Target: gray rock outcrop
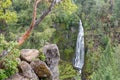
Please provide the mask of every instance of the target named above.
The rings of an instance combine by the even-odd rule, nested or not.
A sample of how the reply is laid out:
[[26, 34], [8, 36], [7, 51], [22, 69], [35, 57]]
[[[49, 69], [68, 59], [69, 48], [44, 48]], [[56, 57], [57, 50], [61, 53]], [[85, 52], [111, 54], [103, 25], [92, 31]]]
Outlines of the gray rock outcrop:
[[50, 69], [52, 73], [52, 80], [59, 80], [59, 72], [58, 65], [60, 58], [60, 54], [58, 48], [56, 44], [47, 44], [49, 45], [45, 45], [42, 49], [42, 50], [46, 57], [46, 63]]
[[[19, 72], [7, 79], [5, 80], [40, 80], [44, 78], [47, 80], [59, 80], [59, 72], [58, 65], [60, 58], [60, 56], [58, 48], [56, 44], [49, 44], [45, 45], [42, 49], [42, 53], [43, 52], [46, 58], [46, 60], [44, 61], [42, 61], [38, 58], [39, 56], [40, 55], [38, 50], [34, 49], [22, 49], [21, 52], [20, 57], [15, 59], [17, 60], [17, 61], [19, 65], [18, 66]], [[1, 69], [5, 67], [2, 65], [4, 61], [0, 61], [0, 67]]]

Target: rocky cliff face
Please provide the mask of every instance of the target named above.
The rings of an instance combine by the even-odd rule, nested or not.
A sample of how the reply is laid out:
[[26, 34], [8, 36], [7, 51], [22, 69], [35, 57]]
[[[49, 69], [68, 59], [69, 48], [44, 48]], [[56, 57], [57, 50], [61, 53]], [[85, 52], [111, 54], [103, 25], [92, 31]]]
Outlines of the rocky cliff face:
[[46, 57], [46, 63], [50, 69], [50, 70], [52, 73], [52, 80], [59, 80], [59, 72], [58, 65], [60, 58], [60, 56], [58, 48], [56, 44], [51, 44], [49, 45], [45, 45], [42, 49], [42, 50]]
[[18, 68], [19, 68], [19, 72], [7, 79], [5, 80], [41, 80], [42, 78], [46, 78], [48, 80], [59, 80], [59, 72], [58, 65], [60, 58], [60, 54], [58, 48], [56, 44], [47, 44], [49, 45], [45, 45], [42, 49], [42, 53], [43, 52], [46, 58], [45, 62], [40, 60], [39, 58], [40, 54], [38, 50], [34, 49], [23, 49], [21, 50], [21, 54], [19, 59], [17, 59], [19, 63]]

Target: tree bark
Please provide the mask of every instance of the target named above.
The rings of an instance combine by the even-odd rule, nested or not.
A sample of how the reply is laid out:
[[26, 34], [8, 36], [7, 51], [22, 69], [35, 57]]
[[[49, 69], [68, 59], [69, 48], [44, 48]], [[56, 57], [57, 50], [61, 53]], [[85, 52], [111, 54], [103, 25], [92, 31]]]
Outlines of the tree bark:
[[[55, 5], [56, 4], [56, 0], [53, 0], [51, 4], [47, 10], [45, 11], [44, 12], [36, 21], [37, 6], [38, 4], [41, 0], [35, 0], [35, 2], [33, 6], [34, 7], [33, 10], [33, 16], [32, 21], [29, 28], [27, 30], [17, 41], [18, 42], [18, 46], [15, 46], [13, 49], [23, 44], [25, 41], [30, 35], [35, 26], [39, 26], [37, 25], [40, 24], [42, 20], [46, 17]], [[3, 52], [4, 53], [0, 55], [0, 58], [4, 56], [6, 56], [6, 55], [11, 53], [11, 51], [5, 50], [7, 51]], [[62, 0], [58, 1], [60, 2]]]
[[22, 36], [22, 38], [21, 36], [19, 40], [18, 41], [18, 45], [24, 44], [23, 43], [30, 35], [30, 34], [34, 27], [36, 20], [36, 15], [37, 7], [38, 3], [42, 0], [36, 0], [34, 4], [33, 16], [31, 24], [29, 28]]
[[40, 16], [39, 19], [36, 20], [35, 27], [39, 25], [37, 24], [40, 24], [42, 20], [46, 17], [55, 5], [56, 1], [55, 3], [55, 0], [53, 0], [51, 4], [48, 9], [44, 11], [43, 15]]
[[36, 21], [36, 17], [37, 5], [41, 0], [36, 0], [34, 4], [33, 16], [31, 24], [29, 28], [25, 33], [26, 34], [21, 35], [23, 36], [19, 38], [18, 41], [18, 45], [22, 45], [25, 41], [30, 35], [30, 34], [34, 28], [34, 27], [38, 26], [38, 23], [39, 25], [42, 21], [49, 13], [55, 5], [56, 4], [56, 0], [53, 0], [49, 8], [45, 11], [44, 12]]

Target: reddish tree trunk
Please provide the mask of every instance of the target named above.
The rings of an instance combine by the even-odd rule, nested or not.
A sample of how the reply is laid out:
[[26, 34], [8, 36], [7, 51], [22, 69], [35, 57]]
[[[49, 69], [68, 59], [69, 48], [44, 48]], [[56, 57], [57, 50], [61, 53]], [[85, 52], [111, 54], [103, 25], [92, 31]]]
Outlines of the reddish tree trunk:
[[21, 39], [18, 40], [18, 44], [20, 45], [23, 44], [23, 43], [29, 36], [35, 25], [36, 19], [36, 15], [37, 7], [38, 3], [42, 0], [36, 0], [34, 4], [33, 16], [31, 24], [29, 28], [25, 33], [26, 34], [21, 35], [23, 36], [19, 38]]
[[44, 11], [43, 15], [41, 15], [36, 21], [36, 15], [37, 7], [38, 3], [42, 0], [36, 0], [34, 4], [33, 16], [31, 24], [29, 28], [25, 33], [25, 34], [22, 35], [22, 37], [20, 37], [18, 41], [18, 45], [19, 45], [23, 44], [26, 39], [30, 36], [30, 34], [36, 25], [37, 27], [39, 23], [40, 24], [41, 21], [47, 16], [54, 6], [56, 2], [57, 1], [53, 0], [49, 8], [45, 11]]
[[[14, 48], [18, 47], [24, 43], [25, 41], [30, 35], [35, 26], [39, 26], [37, 25], [40, 24], [43, 19], [47, 16], [52, 9], [56, 3], [56, 0], [53, 0], [51, 4], [48, 9], [44, 11], [43, 15], [42, 15], [36, 20], [37, 4], [38, 6], [38, 3], [42, 0], [35, 0], [34, 6], [33, 10], [34, 8], [33, 12], [33, 16], [31, 24], [27, 31], [19, 38], [17, 42], [18, 42], [18, 46], [17, 46], [12, 49], [16, 49]], [[1, 57], [2, 57], [8, 54], [9, 53], [10, 55], [11, 51], [6, 50], [5, 53], [3, 50], [3, 52], [0, 56]]]

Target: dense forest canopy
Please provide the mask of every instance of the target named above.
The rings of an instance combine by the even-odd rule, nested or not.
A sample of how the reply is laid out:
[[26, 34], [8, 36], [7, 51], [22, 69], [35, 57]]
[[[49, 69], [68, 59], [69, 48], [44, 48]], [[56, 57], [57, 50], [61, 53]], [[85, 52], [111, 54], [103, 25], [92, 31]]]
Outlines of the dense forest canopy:
[[[120, 45], [120, 0], [0, 0], [0, 80], [4, 80], [17, 72], [18, 72], [17, 66], [18, 64], [16, 60], [16, 58], [20, 56], [20, 50], [23, 49], [36, 49], [41, 50], [41, 49], [44, 45], [49, 43], [53, 43], [58, 45], [61, 57], [61, 60], [59, 65], [60, 75], [60, 80], [115, 80], [119, 80], [120, 78], [120, 68], [119, 70], [120, 64], [118, 60], [119, 60], [120, 50], [119, 51]], [[81, 75], [79, 75], [73, 67], [72, 65], [72, 61], [75, 51], [77, 37], [78, 31], [78, 24], [80, 19], [82, 20], [85, 33], [85, 63]], [[22, 45], [19, 44], [20, 40], [23, 40]], [[1, 68], [1, 64], [4, 60], [5, 62]], [[26, 37], [26, 32], [30, 34], [27, 34], [28, 37]], [[30, 27], [32, 27], [31, 29], [30, 31]], [[2, 67], [5, 66], [5, 68]]]

